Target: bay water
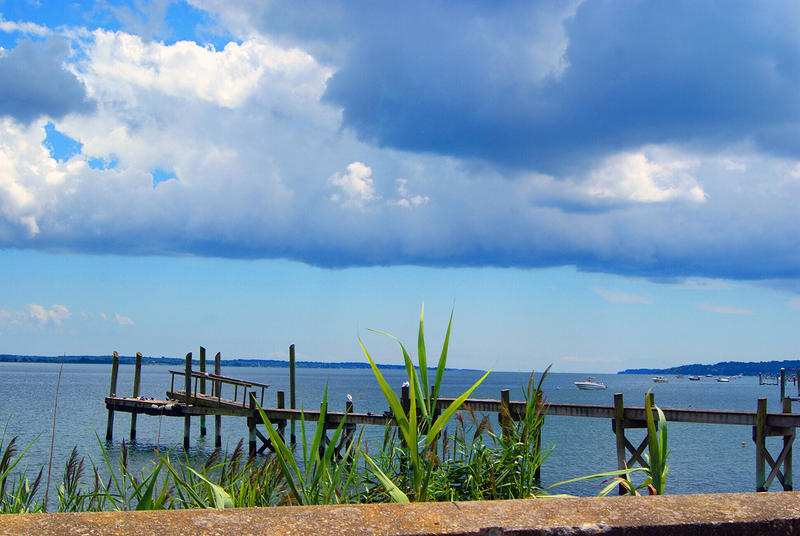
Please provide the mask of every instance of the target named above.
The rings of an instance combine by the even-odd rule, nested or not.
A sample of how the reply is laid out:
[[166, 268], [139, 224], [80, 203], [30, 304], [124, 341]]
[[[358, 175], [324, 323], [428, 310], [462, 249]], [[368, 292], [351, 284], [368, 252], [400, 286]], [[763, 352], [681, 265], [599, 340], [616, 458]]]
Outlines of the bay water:
[[[54, 480], [58, 479], [73, 447], [97, 465], [104, 465], [98, 436], [114, 465], [118, 459], [122, 440], [127, 440], [130, 426], [130, 414], [116, 412], [113, 443], [105, 444], [107, 410], [103, 401], [109, 390], [111, 365], [63, 364], [54, 426], [53, 415], [60, 364], [54, 363], [0, 363], [0, 427], [4, 428], [5, 442], [17, 435], [20, 447], [33, 443], [23, 460], [31, 477], [49, 460], [51, 436], [55, 430], [53, 461]], [[572, 382], [584, 379], [584, 374], [550, 373], [542, 387], [549, 402], [613, 405], [613, 393], [623, 393], [626, 406], [643, 406], [647, 389], [654, 391], [656, 404], [662, 407], [755, 411], [758, 397], [768, 397], [768, 412], [781, 411], [777, 386], [759, 386], [757, 377], [741, 377], [722, 384], [704, 376], [698, 383], [670, 375], [668, 383], [654, 384], [650, 375], [595, 374], [596, 379], [607, 384], [607, 391], [579, 391]], [[755, 447], [750, 426], [679, 423], [669, 423], [670, 470], [666, 481], [669, 494], [755, 491]], [[546, 486], [567, 479], [616, 469], [615, 440], [610, 419], [546, 416], [542, 442], [552, 450], [542, 469], [542, 484]], [[326, 384], [330, 411], [343, 411], [347, 394], [353, 397], [355, 411], [381, 414], [389, 408], [370, 369], [334, 368], [318, 369], [300, 368], [296, 369], [297, 405], [310, 410], [318, 409]], [[134, 466], [143, 466], [154, 461], [153, 447], [182, 459], [183, 419], [140, 415], [137, 421], [137, 442], [130, 447], [130, 459]], [[276, 391], [285, 391], [287, 407], [289, 402], [289, 368], [245, 367], [224, 367], [221, 374], [270, 385], [263, 405], [275, 407]], [[492, 372], [471, 397], [499, 399], [501, 389], [511, 389], [511, 400], [522, 400], [529, 373]], [[170, 379], [170, 365], [145, 365], [142, 369], [140, 395], [164, 400]], [[476, 371], [449, 370], [445, 375], [441, 396], [459, 396], [483, 374]], [[200, 461], [214, 450], [213, 416], [207, 419], [208, 436], [199, 436], [199, 419], [193, 418], [190, 457]], [[222, 446], [231, 452], [239, 440], [248, 438], [245, 418], [222, 417]], [[601, 488], [600, 479], [555, 487], [551, 492], [594, 496]], [[120, 365], [117, 395], [132, 396], [133, 365]], [[388, 368], [383, 374], [398, 393], [406, 371]], [[372, 427], [364, 434], [371, 445], [378, 442], [384, 431], [379, 427]], [[627, 430], [627, 435], [636, 446], [644, 436], [644, 430]], [[768, 438], [768, 447], [776, 458], [781, 439]], [[495, 430], [499, 430], [495, 414], [490, 416]], [[771, 490], [782, 489], [776, 481]], [[182, 375], [175, 380], [182, 386]]]

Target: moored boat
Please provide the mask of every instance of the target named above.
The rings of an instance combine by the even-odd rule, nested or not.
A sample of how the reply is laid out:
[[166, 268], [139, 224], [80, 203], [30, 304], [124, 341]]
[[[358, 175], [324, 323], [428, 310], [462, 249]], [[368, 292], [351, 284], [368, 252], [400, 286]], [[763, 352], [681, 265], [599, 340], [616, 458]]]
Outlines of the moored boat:
[[729, 378], [725, 377], [720, 377], [715, 380], [718, 381], [716, 382], [727, 383], [730, 381]]
[[698, 381], [700, 380], [700, 376], [696, 375], [691, 375], [687, 378], [691, 381]]
[[603, 390], [607, 388], [604, 383], [594, 381], [594, 378], [588, 377], [582, 381], [575, 381], [574, 383], [578, 389], [583, 390]]
[[668, 381], [669, 380], [661, 376], [657, 376], [652, 378], [653, 382], [658, 383], [667, 383]]

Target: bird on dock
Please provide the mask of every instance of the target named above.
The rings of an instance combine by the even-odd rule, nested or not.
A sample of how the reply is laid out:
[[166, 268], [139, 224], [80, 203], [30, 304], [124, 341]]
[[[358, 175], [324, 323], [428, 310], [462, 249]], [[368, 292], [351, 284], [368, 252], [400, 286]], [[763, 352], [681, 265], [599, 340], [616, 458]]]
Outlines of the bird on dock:
[[346, 397], [346, 402], [353, 402], [353, 398], [351, 394], [347, 393], [345, 399]]

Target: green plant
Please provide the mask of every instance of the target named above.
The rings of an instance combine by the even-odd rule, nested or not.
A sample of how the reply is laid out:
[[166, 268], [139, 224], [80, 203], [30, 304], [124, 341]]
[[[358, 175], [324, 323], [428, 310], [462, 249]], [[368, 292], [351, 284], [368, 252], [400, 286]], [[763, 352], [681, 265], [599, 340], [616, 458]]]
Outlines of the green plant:
[[[480, 383], [488, 376], [489, 372], [485, 374], [466, 391], [453, 401], [440, 415], [436, 416], [438, 397], [445, 371], [453, 313], [451, 313], [433, 385], [429, 385], [428, 378], [427, 355], [424, 340], [424, 305], [423, 305], [419, 323], [418, 342], [418, 365], [416, 369], [403, 344], [390, 334], [380, 331], [370, 330], [390, 337], [397, 341], [402, 351], [411, 394], [407, 414], [401, 402], [388, 384], [359, 337], [359, 342], [370, 364], [371, 368], [388, 403], [400, 433], [404, 458], [407, 458], [410, 472], [410, 485], [407, 493], [400, 489], [367, 454], [363, 455], [370, 469], [385, 487], [392, 500], [399, 502], [407, 502], [411, 499], [422, 502], [428, 500], [428, 486], [432, 471], [437, 463], [435, 452], [436, 441], [441, 431], [457, 410]], [[405, 469], [406, 464], [402, 462], [400, 469]]]
[[313, 439], [308, 443], [304, 418], [301, 422], [302, 470], [298, 464], [294, 454], [274, 428], [266, 413], [258, 405], [258, 410], [263, 421], [276, 454], [276, 459], [283, 474], [286, 485], [294, 502], [301, 505], [336, 504], [346, 501], [356, 479], [356, 463], [355, 456], [358, 451], [358, 441], [349, 443], [340, 463], [335, 463], [334, 456], [337, 442], [341, 435], [346, 419], [342, 419], [327, 444], [323, 444], [327, 406], [327, 385], [326, 385]]
[[[667, 447], [668, 434], [666, 417], [662, 410], [653, 403], [651, 394], [649, 389], [645, 397], [645, 409], [647, 428], [648, 453], [644, 455], [648, 466], [644, 467], [628, 468], [570, 479], [549, 486], [546, 490], [565, 484], [593, 478], [608, 478], [603, 483], [607, 485], [599, 492], [600, 497], [607, 495], [618, 486], [625, 490], [628, 495], [639, 495], [638, 491], [647, 488], [649, 495], [663, 495], [665, 491], [665, 484], [669, 466], [666, 461], [670, 451]], [[645, 480], [639, 485], [634, 484], [630, 477], [634, 472], [641, 472], [645, 474]], [[657, 425], [653, 414], [654, 410], [658, 416], [658, 421]]]
[[[666, 461], [670, 452], [667, 447], [667, 438], [668, 438], [666, 417], [661, 409], [653, 404], [649, 389], [645, 399], [645, 409], [648, 434], [648, 449], [647, 462], [649, 467], [644, 470], [648, 477], [645, 484], [652, 487], [651, 494], [664, 495], [666, 479], [669, 467]], [[656, 426], [653, 414], [654, 407], [658, 415], [658, 426]]]
[[4, 448], [5, 428], [0, 442], [0, 451], [2, 455], [0, 459], [0, 513], [25, 513], [43, 510], [43, 504], [36, 499], [36, 494], [41, 482], [43, 474], [43, 468], [41, 468], [35, 480], [31, 484], [27, 479], [23, 470], [17, 477], [15, 482], [11, 482], [11, 472], [21, 460], [26, 452], [34, 443], [29, 444], [22, 452], [18, 453], [16, 445], [17, 437], [13, 437]]

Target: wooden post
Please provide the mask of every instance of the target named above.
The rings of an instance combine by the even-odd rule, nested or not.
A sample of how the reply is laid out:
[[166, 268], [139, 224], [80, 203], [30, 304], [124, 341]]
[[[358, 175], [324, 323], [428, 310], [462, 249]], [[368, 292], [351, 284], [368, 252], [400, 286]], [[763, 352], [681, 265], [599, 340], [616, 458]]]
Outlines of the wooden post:
[[[206, 349], [200, 345], [199, 352], [199, 366], [201, 374], [206, 372]], [[205, 415], [200, 415], [200, 435], [205, 437], [207, 432], [206, 427], [206, 419]], [[206, 382], [205, 378], [200, 378], [200, 394], [205, 396], [206, 392]]]
[[[136, 352], [133, 390], [133, 398], [138, 398], [140, 390], [141, 369], [142, 363], [142, 353]], [[131, 414], [130, 441], [135, 443], [136, 437], [136, 429], [137, 413], [133, 412]]]
[[[112, 397], [116, 396], [116, 389], [119, 365], [119, 358], [118, 354], [115, 350], [113, 353], [112, 364], [111, 379], [110, 384], [109, 397]], [[106, 441], [112, 441], [113, 435], [114, 409], [109, 409], [108, 412], [107, 424]]]
[[499, 415], [499, 422], [501, 427], [503, 440], [507, 440], [510, 434], [511, 423], [510, 406], [510, 389], [503, 389], [501, 392], [501, 411]]
[[[618, 470], [626, 469], [625, 431], [624, 418], [624, 402], [622, 393], [614, 393], [614, 413], [615, 415], [613, 423], [616, 442], [616, 449]], [[625, 494], [625, 489], [620, 484], [618, 491], [619, 495]]]
[[785, 383], [786, 379], [785, 372], [785, 368], [781, 368], [780, 371], [780, 397], [781, 401], [783, 401], [785, 397]]
[[253, 458], [256, 454], [256, 421], [254, 414], [256, 411], [256, 398], [255, 393], [251, 391], [249, 394], [249, 405], [251, 412], [247, 419], [247, 423], [249, 431], [249, 455]]
[[[186, 405], [191, 405], [191, 388], [192, 356], [192, 352], [186, 354], [185, 359], [185, 369], [184, 373], [185, 377], [185, 389]], [[190, 443], [190, 416], [186, 415], [184, 418], [184, 437], [183, 442], [184, 450], [188, 451]]]
[[[221, 415], [217, 414], [215, 416], [215, 448], [221, 448]], [[219, 351], [215, 356], [214, 374], [221, 375], [221, 355]], [[221, 395], [221, 383], [218, 381], [214, 381], [214, 394], [218, 399]]]
[[[289, 348], [290, 381], [290, 409], [296, 409], [295, 382], [295, 345], [291, 344]], [[296, 445], [296, 435], [295, 420], [293, 418], [290, 425], [290, 441], [292, 445]]]
[[[283, 441], [285, 442], [285, 439], [286, 419], [278, 421], [277, 426], [277, 431]], [[277, 409], [285, 409], [285, 393], [282, 391], [277, 391]]]
[[405, 383], [401, 387], [401, 405], [406, 416], [408, 417], [410, 410], [410, 389], [409, 384]]
[[765, 442], [767, 402], [766, 398], [760, 397], [757, 403], [757, 411], [756, 424], [753, 429], [753, 438], [756, 445], [756, 492], [763, 492], [767, 491], [765, 484], [766, 478], [765, 469], [766, 457], [766, 449]]
[[[784, 479], [782, 484], [784, 491], [793, 491], [792, 478], [792, 448], [795, 437], [795, 430], [792, 428], [792, 434], [783, 436], [783, 447], [786, 452], [786, 456], [784, 460], [783, 469], [783, 473]], [[783, 398], [783, 413], [792, 413], [792, 400], [789, 398]]]

